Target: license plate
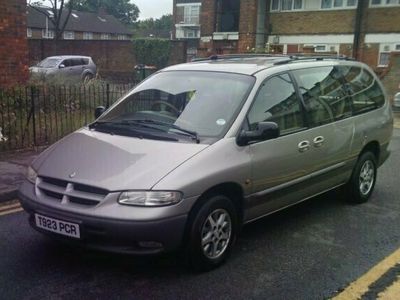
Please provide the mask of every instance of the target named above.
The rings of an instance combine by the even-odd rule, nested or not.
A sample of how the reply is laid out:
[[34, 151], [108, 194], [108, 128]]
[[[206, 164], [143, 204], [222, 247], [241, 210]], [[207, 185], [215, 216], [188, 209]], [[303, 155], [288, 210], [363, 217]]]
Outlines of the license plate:
[[72, 223], [52, 218], [38, 214], [35, 214], [35, 222], [36, 226], [42, 229], [63, 235], [75, 238], [80, 238], [80, 231], [79, 224]]

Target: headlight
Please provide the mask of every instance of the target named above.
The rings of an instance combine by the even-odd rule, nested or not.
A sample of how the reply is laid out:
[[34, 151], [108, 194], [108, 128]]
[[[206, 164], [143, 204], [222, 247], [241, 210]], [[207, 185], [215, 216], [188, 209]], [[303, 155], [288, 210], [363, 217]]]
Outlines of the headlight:
[[175, 191], [127, 191], [121, 193], [118, 200], [118, 203], [126, 205], [143, 206], [163, 206], [175, 204], [181, 201], [182, 197], [182, 193]]
[[27, 172], [27, 177], [28, 181], [29, 181], [34, 184], [36, 183], [37, 173], [31, 166], [29, 166]]

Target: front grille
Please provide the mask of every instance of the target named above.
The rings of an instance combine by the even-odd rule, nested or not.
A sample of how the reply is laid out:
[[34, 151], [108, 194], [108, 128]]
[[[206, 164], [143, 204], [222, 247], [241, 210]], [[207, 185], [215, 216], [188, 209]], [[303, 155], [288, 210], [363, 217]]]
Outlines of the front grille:
[[108, 191], [104, 189], [87, 185], [80, 184], [54, 178], [46, 177], [40, 177], [37, 186], [38, 190], [48, 199], [60, 202], [67, 203], [72, 203], [87, 206], [94, 206], [100, 203], [108, 195]]

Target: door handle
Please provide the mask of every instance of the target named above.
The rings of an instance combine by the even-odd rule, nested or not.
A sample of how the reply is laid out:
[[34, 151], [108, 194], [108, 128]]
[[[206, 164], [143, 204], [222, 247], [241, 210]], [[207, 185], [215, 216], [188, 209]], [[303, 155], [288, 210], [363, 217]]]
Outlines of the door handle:
[[321, 147], [323, 145], [324, 141], [324, 137], [322, 136], [318, 136], [314, 138], [313, 141], [315, 147]]
[[298, 145], [298, 148], [299, 152], [304, 152], [308, 150], [309, 150], [310, 146], [310, 142], [306, 140], [305, 141], [301, 141]]

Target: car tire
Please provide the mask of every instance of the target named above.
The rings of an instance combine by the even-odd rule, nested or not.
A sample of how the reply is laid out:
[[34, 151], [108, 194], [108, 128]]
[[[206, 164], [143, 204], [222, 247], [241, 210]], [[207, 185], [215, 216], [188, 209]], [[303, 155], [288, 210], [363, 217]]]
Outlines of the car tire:
[[236, 238], [238, 223], [237, 213], [235, 207], [230, 199], [222, 195], [216, 195], [207, 199], [203, 205], [198, 208], [192, 221], [189, 227], [186, 248], [186, 258], [187, 262], [191, 268], [197, 271], [208, 271], [217, 267], [224, 263], [229, 255], [233, 244]]
[[376, 182], [377, 172], [377, 160], [375, 155], [368, 151], [363, 153], [359, 158], [356, 165], [353, 170], [351, 178], [346, 187], [347, 200], [348, 202], [357, 204], [366, 202], [370, 197], [373, 191]]

